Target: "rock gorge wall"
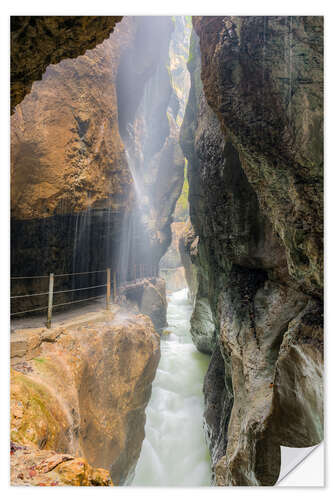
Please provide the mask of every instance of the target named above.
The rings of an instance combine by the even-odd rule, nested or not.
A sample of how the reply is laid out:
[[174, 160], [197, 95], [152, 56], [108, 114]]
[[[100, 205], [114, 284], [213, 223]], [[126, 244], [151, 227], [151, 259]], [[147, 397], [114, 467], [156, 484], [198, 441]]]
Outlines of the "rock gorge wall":
[[[184, 160], [179, 147], [172, 116], [166, 116], [172, 92], [168, 67], [168, 52], [173, 23], [169, 17], [124, 17], [109, 38], [96, 48], [75, 59], [69, 59], [48, 67], [41, 82], [35, 82], [31, 92], [16, 109], [11, 122], [11, 189], [12, 233], [11, 256], [12, 276], [46, 275], [51, 271], [57, 274], [94, 270], [109, 267], [117, 269], [124, 230], [133, 208], [134, 193], [129, 161], [125, 148], [135, 149], [150, 196], [150, 208], [146, 216], [149, 240], [152, 249], [148, 263], [156, 265], [170, 243], [171, 233], [170, 226], [172, 213], [182, 185]], [[102, 274], [85, 279], [58, 279], [58, 289], [69, 289], [102, 284], [105, 280]], [[28, 294], [45, 289], [45, 281], [36, 280], [29, 282], [12, 282], [12, 295]], [[16, 301], [12, 306], [14, 312], [45, 304], [39, 296]], [[133, 262], [143, 263], [147, 247], [141, 243], [139, 234]], [[143, 132], [128, 135], [128, 131], [142, 127]], [[59, 304], [65, 301], [60, 293], [56, 298]], [[75, 298], [86, 298], [88, 291]]]
[[16, 331], [11, 340], [12, 373], [11, 378], [11, 419], [12, 461], [11, 472], [12, 484], [35, 484], [106, 485], [110, 484], [109, 472], [114, 484], [119, 485], [130, 482], [139, 456], [144, 435], [145, 409], [150, 397], [152, 383], [160, 356], [159, 338], [148, 316], [118, 315], [106, 312], [93, 320], [78, 318], [76, 322], [50, 330], [42, 329]]
[[193, 305], [197, 294], [198, 285], [197, 281], [197, 268], [194, 263], [197, 255], [197, 245], [198, 239], [192, 227], [190, 219], [189, 219], [184, 227], [182, 232], [179, 238], [178, 245], [179, 252], [181, 260], [185, 275], [186, 281], [188, 288], [188, 296]]
[[[108, 40], [98, 47], [75, 59], [69, 59], [58, 64], [49, 66], [41, 82], [35, 82], [32, 91], [16, 109], [11, 121], [11, 258], [12, 276], [44, 275], [53, 272], [58, 274], [101, 269], [115, 264], [114, 250], [121, 232], [122, 214], [129, 207], [132, 182], [118, 128], [118, 117], [116, 87], [115, 81], [120, 58], [127, 44], [133, 41], [134, 29], [130, 19], [125, 19]], [[97, 275], [77, 281], [71, 278], [58, 281], [58, 289], [68, 289], [96, 285], [105, 282], [104, 276]], [[44, 291], [45, 281], [12, 282], [12, 296]], [[29, 309], [33, 306], [45, 305], [39, 296], [15, 301], [12, 305], [14, 311]], [[59, 304], [67, 301], [60, 294], [55, 298]]]
[[10, 30], [11, 34], [11, 112], [13, 112], [16, 105], [20, 103], [29, 92], [34, 81], [39, 80], [49, 64], [55, 64], [66, 58], [74, 58], [84, 53], [87, 49], [91, 49], [108, 37], [117, 22], [121, 21], [121, 16], [11, 16]]
[[130, 188], [131, 179], [118, 129], [118, 115], [115, 82], [120, 58], [127, 45], [133, 42], [134, 27], [127, 17], [118, 27], [111, 37], [97, 48], [74, 60], [70, 59], [48, 67], [41, 82], [36, 82], [30, 95], [17, 108], [11, 122], [11, 175], [11, 209], [13, 218], [21, 220], [33, 219], [79, 212], [100, 207], [109, 208], [113, 211], [122, 211]]
[[190, 213], [194, 234], [185, 247], [197, 268], [198, 288], [192, 320], [192, 336], [199, 350], [213, 353], [204, 386], [206, 427], [210, 445], [214, 477], [216, 485], [271, 485], [276, 482], [280, 469], [280, 445], [294, 447], [311, 446], [323, 440], [323, 360], [322, 269], [323, 258], [322, 237], [322, 48], [323, 25], [321, 17], [195, 17], [188, 65], [191, 75], [191, 91], [181, 132], [181, 146], [188, 160]]
[[[11, 124], [11, 216], [11, 256], [12, 276], [28, 276], [80, 272], [110, 267], [117, 270], [122, 239], [136, 205], [131, 160], [132, 148], [137, 153], [144, 183], [150, 195], [149, 236], [152, 249], [150, 264], [157, 263], [170, 242], [172, 213], [183, 184], [184, 159], [178, 144], [178, 133], [170, 103], [173, 92], [170, 80], [168, 52], [173, 23], [169, 17], [125, 17], [102, 44], [77, 58], [48, 66], [41, 82], [35, 82], [29, 95], [16, 107]], [[121, 317], [120, 324], [108, 321], [79, 328], [61, 329], [52, 333], [43, 329], [14, 337], [12, 389], [12, 484], [54, 484], [95, 485], [124, 484], [130, 482], [144, 437], [145, 410], [159, 358], [159, 338], [147, 316]], [[150, 315], [157, 328], [162, 328], [166, 322], [165, 283], [157, 278], [155, 286], [149, 281], [132, 301], [133, 308]], [[105, 273], [96, 276], [56, 278], [55, 290], [98, 285], [105, 282]], [[46, 280], [36, 278], [29, 282], [12, 281], [12, 295], [46, 291]], [[39, 296], [12, 303], [12, 313], [44, 304]], [[89, 292], [53, 296], [55, 304], [87, 297]], [[143, 264], [139, 246], [133, 245], [136, 262]]]
[[[175, 16], [172, 18], [174, 25], [174, 29], [171, 36], [171, 40], [169, 48], [169, 70], [171, 75], [172, 89], [172, 93], [169, 105], [169, 110], [175, 121], [175, 125], [177, 133], [177, 140], [179, 143], [179, 134], [181, 125], [183, 120], [190, 87], [190, 76], [186, 64], [188, 57], [190, 36], [192, 25], [189, 16]], [[178, 291], [186, 287], [185, 274], [179, 251], [179, 240], [183, 230], [189, 218], [187, 168], [186, 163], [183, 167], [184, 175], [183, 187], [174, 209], [173, 214], [173, 221], [171, 225], [171, 230], [172, 236], [170, 245], [160, 262], [160, 272], [162, 277], [166, 280], [167, 290], [170, 292]]]

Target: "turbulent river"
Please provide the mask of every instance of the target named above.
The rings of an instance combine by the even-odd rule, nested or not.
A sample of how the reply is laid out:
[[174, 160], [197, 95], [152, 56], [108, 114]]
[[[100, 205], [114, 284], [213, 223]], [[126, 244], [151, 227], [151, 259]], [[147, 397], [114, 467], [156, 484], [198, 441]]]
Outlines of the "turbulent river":
[[146, 435], [139, 460], [136, 469], [132, 486], [209, 486], [211, 474], [208, 450], [205, 441], [203, 427], [203, 417], [204, 405], [202, 389], [204, 376], [208, 367], [209, 357], [198, 352], [192, 342], [189, 331], [192, 308], [187, 298], [187, 289], [171, 294], [168, 306], [168, 325], [167, 330], [170, 334], [162, 334], [161, 345], [161, 358], [153, 385], [151, 399], [146, 411], [147, 417], [145, 429]]

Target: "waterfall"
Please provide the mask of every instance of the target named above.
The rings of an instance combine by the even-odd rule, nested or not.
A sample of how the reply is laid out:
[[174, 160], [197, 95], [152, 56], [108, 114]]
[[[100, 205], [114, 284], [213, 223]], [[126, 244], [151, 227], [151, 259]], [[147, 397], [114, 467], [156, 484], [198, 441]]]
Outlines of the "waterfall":
[[151, 276], [153, 272], [150, 236], [145, 225], [145, 215], [149, 214], [151, 207], [149, 197], [145, 193], [145, 189], [141, 173], [138, 169], [138, 163], [130, 152], [130, 148], [126, 148], [125, 152], [128, 166], [132, 177], [133, 185], [133, 193], [132, 206], [130, 210], [124, 214], [122, 223], [118, 262], [119, 263], [120, 282], [133, 280], [142, 274]]

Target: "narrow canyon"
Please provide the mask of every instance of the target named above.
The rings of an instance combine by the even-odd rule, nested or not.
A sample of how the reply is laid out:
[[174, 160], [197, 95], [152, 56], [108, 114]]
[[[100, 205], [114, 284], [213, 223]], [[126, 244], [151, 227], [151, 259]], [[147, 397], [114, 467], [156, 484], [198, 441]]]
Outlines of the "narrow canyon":
[[11, 436], [11, 485], [134, 486], [274, 486], [281, 471], [281, 447], [307, 448], [324, 440], [323, 335], [323, 17], [313, 16], [12, 16], [11, 21]]

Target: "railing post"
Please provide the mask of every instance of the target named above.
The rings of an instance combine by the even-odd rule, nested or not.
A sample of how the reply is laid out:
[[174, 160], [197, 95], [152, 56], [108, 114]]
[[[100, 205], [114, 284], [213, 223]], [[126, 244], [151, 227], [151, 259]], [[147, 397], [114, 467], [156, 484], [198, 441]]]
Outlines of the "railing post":
[[134, 281], [136, 281], [136, 264], [134, 264]]
[[108, 310], [110, 309], [110, 305], [111, 287], [110, 283], [111, 281], [111, 273], [110, 268], [107, 268], [106, 273], [107, 271], [107, 286], [106, 303], [106, 309]]
[[53, 297], [54, 277], [54, 273], [50, 273], [49, 278], [49, 284], [48, 303], [48, 309], [47, 322], [46, 324], [47, 328], [51, 328], [52, 313], [53, 301]]
[[116, 273], [114, 270], [113, 277], [113, 289], [114, 297], [114, 301], [116, 301], [117, 295], [117, 286]]

